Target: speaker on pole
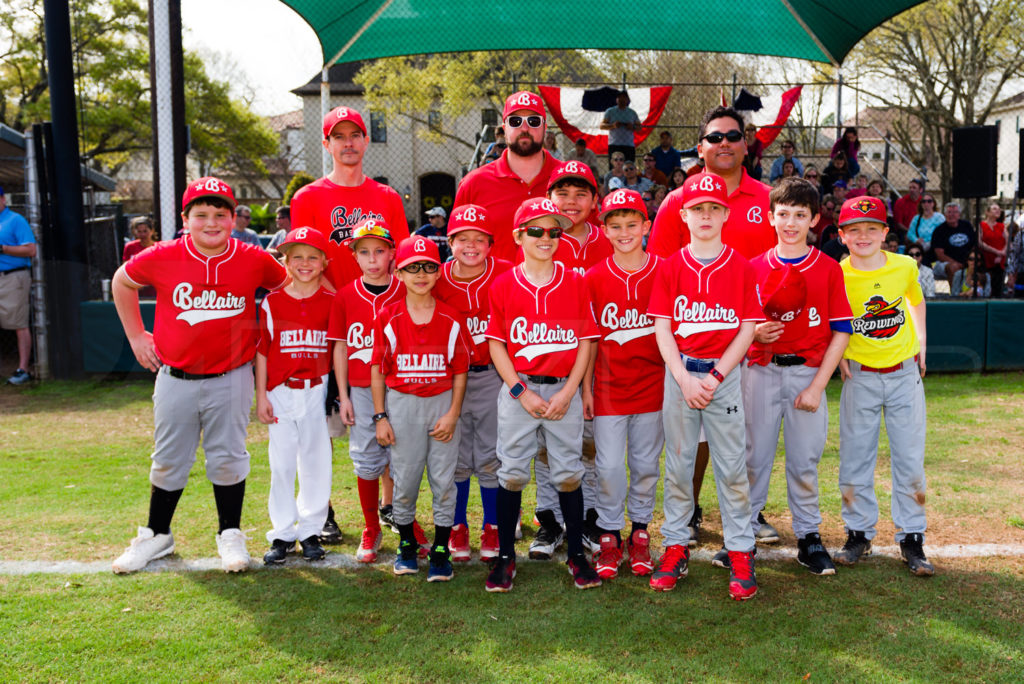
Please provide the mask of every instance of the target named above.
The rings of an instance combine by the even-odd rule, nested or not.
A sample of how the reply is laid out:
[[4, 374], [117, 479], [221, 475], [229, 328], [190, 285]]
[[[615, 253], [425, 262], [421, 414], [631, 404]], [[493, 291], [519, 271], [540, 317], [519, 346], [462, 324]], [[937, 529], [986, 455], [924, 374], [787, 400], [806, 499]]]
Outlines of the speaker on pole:
[[953, 129], [953, 166], [952, 193], [955, 198], [982, 198], [994, 196], [997, 192], [996, 169], [998, 130], [997, 126], [973, 126]]

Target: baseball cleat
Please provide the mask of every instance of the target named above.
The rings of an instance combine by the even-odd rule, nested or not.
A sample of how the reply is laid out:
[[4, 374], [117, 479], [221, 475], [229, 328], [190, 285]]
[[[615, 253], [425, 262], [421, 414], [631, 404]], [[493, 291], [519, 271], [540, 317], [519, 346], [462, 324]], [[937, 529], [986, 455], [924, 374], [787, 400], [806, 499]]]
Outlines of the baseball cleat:
[[480, 549], [480, 557], [481, 561], [486, 561], [495, 558], [499, 553], [499, 541], [497, 527], [489, 523], [485, 524], [481, 534]]
[[763, 543], [775, 543], [779, 541], [780, 537], [778, 531], [764, 519], [763, 511], [758, 513], [757, 520], [759, 524], [759, 528], [754, 534], [756, 542]]
[[430, 557], [427, 582], [442, 582], [450, 581], [453, 577], [453, 567], [448, 550], [444, 547], [437, 547], [430, 553]]
[[398, 534], [399, 530], [393, 516], [393, 504], [387, 504], [379, 507], [379, 511], [378, 512], [381, 525], [389, 528], [393, 533]]
[[363, 563], [374, 563], [377, 559], [377, 555], [382, 539], [382, 532], [380, 528], [373, 530], [369, 528], [364, 528], [361, 538], [361, 541], [356, 553], [356, 561]]
[[295, 543], [292, 541], [286, 541], [278, 539], [274, 539], [270, 550], [263, 556], [264, 565], [279, 565], [284, 563], [288, 554], [295, 550]]
[[130, 546], [112, 563], [112, 571], [117, 574], [126, 574], [141, 570], [151, 561], [171, 554], [174, 550], [174, 542], [172, 533], [155, 535], [149, 527], [138, 527], [137, 536], [130, 542]]
[[595, 556], [601, 551], [601, 532], [597, 525], [598, 516], [596, 510], [590, 508], [586, 513], [583, 525], [583, 540], [584, 548], [591, 554]]
[[535, 560], [549, 560], [554, 553], [562, 544], [565, 538], [564, 530], [558, 524], [554, 527], [541, 526], [538, 530], [536, 535], [529, 548], [529, 558]]
[[919, 533], [907, 534], [899, 543], [900, 547], [901, 558], [908, 566], [911, 573], [917, 576], [932, 576], [935, 571], [933, 566], [927, 559], [923, 551], [923, 535]]
[[398, 554], [393, 565], [393, 571], [395, 575], [414, 574], [418, 572], [417, 552], [418, 544], [406, 540], [402, 540], [399, 545]]
[[674, 589], [678, 580], [686, 577], [688, 573], [689, 550], [687, 546], [680, 544], [675, 544], [666, 548], [659, 561], [657, 570], [653, 572], [649, 584], [651, 588], [657, 591], [670, 591]]
[[730, 596], [736, 600], [746, 600], [754, 596], [758, 591], [754, 566], [754, 553], [729, 551], [730, 572], [729, 589]]
[[246, 536], [239, 528], [229, 528], [216, 535], [216, 540], [218, 551], [222, 561], [222, 567], [225, 572], [242, 572], [249, 568], [250, 556], [246, 547]]
[[713, 557], [711, 563], [713, 566], [726, 569], [730, 569], [730, 564], [728, 551], [723, 546]]
[[618, 569], [623, 557], [621, 545], [616, 540], [614, 534], [603, 534], [600, 538], [600, 549], [596, 563], [596, 567], [597, 575], [603, 580], [607, 580], [616, 578], [618, 573]]
[[448, 545], [451, 553], [451, 560], [457, 562], [466, 562], [470, 560], [471, 554], [469, 539], [469, 531], [467, 525], [461, 523], [456, 525], [452, 526]]
[[627, 544], [627, 549], [632, 573], [636, 576], [645, 576], [650, 574], [653, 570], [653, 562], [651, 557], [649, 548], [650, 540], [649, 534], [646, 530], [638, 529], [631, 536]]
[[513, 587], [513, 581], [516, 575], [516, 562], [514, 557], [502, 556], [498, 556], [494, 561], [485, 583], [485, 589], [489, 592], [505, 593], [510, 591]]
[[[601, 578], [598, 574], [591, 566], [587, 559], [586, 554], [578, 554], [570, 557], [567, 561], [568, 570], [574, 579], [574, 586], [578, 589], [586, 589], [598, 587], [602, 584]], [[614, 544], [614, 537], [612, 537], [613, 542]]]
[[304, 560], [309, 561], [316, 561], [321, 560], [325, 557], [326, 552], [320, 543], [317, 535], [313, 535], [301, 541], [302, 555]]
[[424, 559], [428, 557], [430, 548], [430, 543], [418, 521], [414, 520], [413, 523], [413, 531], [416, 541], [419, 546], [418, 553], [419, 558]]
[[695, 506], [688, 526], [690, 535], [690, 538], [687, 545], [691, 548], [695, 548], [699, 543], [700, 532], [703, 520], [702, 515], [702, 509], [699, 505]]
[[797, 559], [798, 563], [807, 568], [813, 575], [835, 575], [836, 569], [831, 558], [823, 545], [819, 533], [809, 533], [802, 538], [798, 539], [798, 550]]
[[833, 556], [833, 560], [837, 563], [844, 565], [851, 566], [858, 562], [862, 557], [871, 555], [871, 542], [866, 537], [864, 531], [857, 531], [849, 530], [846, 542], [840, 551]]
[[[515, 539], [520, 541], [523, 537], [522, 526], [522, 508], [520, 508], [518, 517], [517, 518], [515, 533]], [[534, 524], [538, 526], [535, 515]]]
[[342, 534], [340, 529], [335, 520], [333, 509], [329, 508], [328, 515], [320, 535], [320, 544], [340, 544], [342, 541]]

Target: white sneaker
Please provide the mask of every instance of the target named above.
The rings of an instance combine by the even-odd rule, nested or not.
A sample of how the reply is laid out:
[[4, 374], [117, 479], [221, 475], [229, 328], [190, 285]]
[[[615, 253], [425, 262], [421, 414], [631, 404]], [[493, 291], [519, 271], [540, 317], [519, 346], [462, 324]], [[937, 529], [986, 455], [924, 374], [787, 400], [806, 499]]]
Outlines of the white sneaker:
[[219, 554], [222, 560], [222, 567], [225, 572], [240, 572], [249, 568], [250, 556], [246, 547], [246, 536], [239, 528], [232, 528], [223, 531], [217, 535], [216, 540]]
[[113, 573], [124, 574], [138, 571], [142, 569], [151, 561], [167, 555], [174, 551], [174, 541], [171, 533], [155, 535], [152, 529], [145, 527], [138, 527], [138, 533], [123, 554], [112, 563]]

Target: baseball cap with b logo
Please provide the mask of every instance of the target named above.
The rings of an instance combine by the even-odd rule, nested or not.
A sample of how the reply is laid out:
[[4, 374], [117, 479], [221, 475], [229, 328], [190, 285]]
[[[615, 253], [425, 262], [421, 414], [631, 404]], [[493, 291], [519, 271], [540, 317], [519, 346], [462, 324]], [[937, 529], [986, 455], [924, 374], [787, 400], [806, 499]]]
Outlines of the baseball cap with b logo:
[[563, 230], [570, 228], [574, 224], [568, 216], [560, 213], [551, 200], [544, 198], [529, 198], [523, 202], [517, 210], [515, 215], [513, 232], [517, 232], [530, 222], [548, 216], [554, 217]]
[[636, 211], [641, 213], [646, 221], [648, 217], [647, 208], [641, 194], [635, 190], [627, 189], [619, 189], [612, 192], [604, 198], [599, 215], [599, 218], [603, 221], [606, 215], [614, 211], [627, 209]]
[[547, 188], [549, 192], [558, 183], [568, 178], [574, 178], [582, 180], [590, 185], [592, 189], [596, 192], [597, 188], [597, 183], [592, 171], [588, 165], [576, 160], [569, 160], [560, 163], [551, 174], [549, 179]]
[[447, 235], [450, 237], [460, 232], [468, 230], [476, 230], [493, 237], [493, 234], [488, 225], [487, 218], [487, 210], [478, 205], [470, 204], [466, 204], [453, 209], [452, 216], [447, 228]]
[[189, 204], [202, 197], [218, 197], [227, 201], [233, 208], [237, 206], [237, 202], [234, 196], [232, 188], [226, 183], [215, 177], [202, 177], [188, 184], [182, 198], [182, 211], [184, 212]]
[[887, 214], [886, 207], [879, 198], [868, 196], [862, 196], [846, 200], [843, 204], [839, 216], [838, 227], [841, 228], [849, 224], [863, 221], [874, 222], [887, 226]]
[[528, 91], [519, 91], [506, 98], [502, 116], [503, 120], [518, 110], [528, 110], [534, 112], [542, 117], [546, 116], [543, 104], [539, 95]]
[[727, 207], [729, 206], [728, 193], [724, 179], [717, 175], [709, 172], [704, 172], [693, 176], [685, 180], [683, 186], [683, 208], [689, 208], [704, 202], [712, 202]]
[[807, 289], [807, 284], [802, 272], [791, 264], [785, 262], [781, 268], [775, 268], [770, 271], [764, 283], [760, 287], [760, 293], [763, 311], [769, 320], [787, 322], [795, 320], [802, 311], [806, 303]]
[[440, 265], [441, 262], [437, 245], [426, 237], [415, 235], [401, 241], [397, 247], [396, 264], [396, 269], [402, 269], [411, 264], [424, 261]]
[[329, 138], [332, 131], [337, 124], [347, 121], [354, 123], [362, 132], [365, 137], [367, 132], [365, 124], [361, 115], [358, 111], [349, 107], [341, 106], [333, 109], [323, 118], [323, 135], [325, 139]]
[[313, 228], [305, 227], [300, 227], [292, 230], [288, 233], [282, 243], [279, 244], [278, 251], [284, 254], [294, 245], [302, 244], [310, 246], [322, 252], [325, 256], [329, 254], [330, 249], [327, 238], [319, 231]]

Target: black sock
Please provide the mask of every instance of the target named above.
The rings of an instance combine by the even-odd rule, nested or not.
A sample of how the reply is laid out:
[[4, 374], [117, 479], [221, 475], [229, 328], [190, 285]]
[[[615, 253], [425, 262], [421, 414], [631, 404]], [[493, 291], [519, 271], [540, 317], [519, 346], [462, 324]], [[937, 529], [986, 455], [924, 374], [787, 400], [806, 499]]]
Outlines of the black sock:
[[451, 527], [435, 525], [435, 535], [434, 544], [431, 550], [432, 559], [434, 556], [449, 557], [448, 545], [451, 531]]
[[170, 524], [183, 490], [167, 491], [152, 484], [149, 511], [148, 527], [156, 534], [166, 534], [170, 532]]
[[554, 511], [548, 510], [536, 510], [536, 516], [541, 527], [552, 530], [561, 530], [561, 527], [558, 523]]
[[598, 531], [600, 535], [609, 534], [613, 535], [615, 537], [617, 545], [621, 545], [621, 535], [619, 530], [609, 530], [599, 527]]
[[407, 542], [415, 546], [417, 545], [414, 530], [414, 521], [406, 524], [397, 524], [398, 529], [401, 542]]
[[515, 531], [520, 509], [522, 496], [521, 492], [508, 490], [499, 485], [497, 495], [497, 508], [499, 547], [500, 555], [510, 558], [515, 558]]
[[584, 519], [586, 524], [594, 529], [597, 526], [598, 516], [596, 509], [592, 508], [586, 510]]
[[335, 522], [335, 514], [334, 510], [332, 506], [329, 501], [327, 516], [326, 520], [330, 522]]
[[240, 524], [245, 490], [245, 480], [233, 485], [213, 485], [215, 499], [219, 521], [219, 533], [227, 529], [240, 528]]
[[582, 534], [584, 511], [582, 489], [578, 487], [570, 492], [558, 492], [559, 500], [566, 527], [567, 550], [569, 558], [583, 553]]
[[638, 530], [642, 530], [646, 531], [648, 528], [648, 523], [631, 522], [631, 536]]

